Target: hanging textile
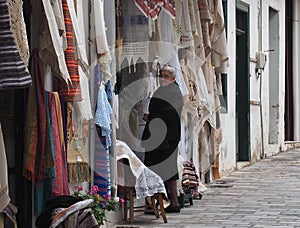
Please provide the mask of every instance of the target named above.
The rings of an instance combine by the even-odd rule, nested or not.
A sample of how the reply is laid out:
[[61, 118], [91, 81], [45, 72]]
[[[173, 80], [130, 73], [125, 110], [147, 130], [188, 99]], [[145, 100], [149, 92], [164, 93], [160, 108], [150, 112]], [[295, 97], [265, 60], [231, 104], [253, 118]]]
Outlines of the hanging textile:
[[102, 135], [102, 129], [98, 126], [96, 124], [95, 150], [94, 157], [94, 185], [97, 185], [99, 189], [99, 194], [103, 196], [104, 195], [111, 195], [111, 190], [110, 171], [110, 166], [109, 151], [107, 148], [106, 142], [106, 138]]
[[[149, 57], [149, 29], [148, 20], [139, 9], [135, 6], [134, 1], [130, 0], [121, 0], [118, 12], [117, 19], [118, 26], [117, 31], [121, 34], [118, 34], [117, 41], [120, 46], [119, 50], [120, 56], [118, 63], [121, 67], [120, 71], [123, 67], [120, 65], [124, 63], [124, 62], [136, 64], [140, 58], [144, 62], [148, 62], [150, 58]], [[127, 67], [129, 65], [125, 65], [124, 67]]]
[[64, 51], [65, 57], [65, 59], [68, 70], [71, 80], [71, 85], [69, 85], [63, 84], [62, 87], [61, 92], [64, 99], [71, 102], [74, 101], [80, 101], [82, 100], [80, 83], [80, 79], [77, 60], [75, 56], [75, 51], [73, 43], [74, 39], [73, 32], [73, 26], [67, 0], [62, 0], [65, 23], [65, 24], [68, 48]]
[[[94, 180], [94, 184], [98, 186], [100, 195], [110, 195], [111, 193], [110, 165], [109, 152], [109, 148], [111, 144], [110, 133], [111, 133], [110, 126], [111, 122], [110, 117], [112, 111], [109, 103], [108, 102], [106, 93], [103, 85], [100, 64], [96, 64], [94, 71], [94, 97], [96, 110], [94, 122], [95, 122], [95, 140], [94, 163], [94, 174], [93, 172]], [[101, 129], [103, 125], [104, 129]]]
[[23, 9], [23, 1], [21, 0], [8, 0], [9, 5], [10, 21], [11, 29], [14, 39], [17, 48], [20, 54], [20, 56], [24, 63], [26, 67], [28, 66], [29, 58], [29, 49], [28, 45], [26, 29], [24, 20]]
[[18, 50], [11, 31], [10, 22], [10, 17], [8, 8], [8, 4], [6, 0], [0, 0], [0, 76], [1, 74], [0, 83], [0, 89], [16, 89], [25, 88], [31, 86], [32, 80], [24, 62], [21, 58], [20, 54]]
[[[50, 0], [42, 0], [44, 11], [45, 12], [44, 17], [41, 18], [42, 22], [42, 25], [39, 29], [39, 55], [44, 64], [48, 64], [51, 68], [51, 72], [55, 75], [62, 79], [64, 83], [70, 83], [70, 76], [66, 64], [65, 58], [64, 51], [67, 47], [67, 43], [66, 39], [65, 32], [64, 20], [58, 19], [61, 17], [60, 6], [57, 6], [57, 4], [61, 3], [61, 0], [54, 1], [52, 6]], [[59, 8], [55, 11], [55, 7]], [[59, 22], [56, 21], [59, 20]]]
[[68, 195], [70, 194], [68, 186], [67, 169], [67, 163], [65, 143], [63, 128], [62, 115], [61, 109], [62, 109], [58, 93], [56, 92], [46, 92], [48, 96], [48, 103], [50, 114], [51, 126], [53, 142], [54, 156], [55, 165], [54, 166], [55, 177], [52, 180], [52, 188], [51, 190], [52, 196], [63, 195]]
[[10, 198], [8, 192], [8, 180], [7, 171], [8, 173], [7, 167], [6, 152], [5, 147], [3, 134], [1, 124], [0, 125], [0, 168], [1, 172], [0, 177], [0, 212], [2, 212], [4, 208], [6, 208], [8, 205], [10, 201]]
[[146, 17], [150, 17], [153, 20], [157, 19], [160, 13], [161, 9], [164, 9], [173, 19], [175, 16], [175, 0], [135, 0], [135, 3], [139, 9], [143, 12]]
[[103, 54], [109, 51], [106, 34], [105, 28], [104, 13], [104, 1], [102, 0], [94, 0], [94, 7], [95, 25], [96, 41], [97, 53], [99, 54]]
[[106, 145], [108, 149], [111, 145], [111, 132], [112, 134], [111, 125], [111, 119], [112, 109], [108, 101], [106, 91], [105, 91], [103, 83], [101, 83], [98, 93], [97, 106], [95, 116], [95, 124], [102, 128], [102, 136], [105, 136], [106, 140]]
[[81, 120], [78, 116], [78, 112], [74, 108], [73, 104], [68, 102], [67, 105], [67, 124], [68, 146], [67, 158], [68, 162], [68, 168], [69, 182], [90, 182], [91, 178], [89, 160], [89, 144], [88, 146], [89, 138], [89, 122], [85, 120]]
[[217, 73], [227, 73], [227, 65], [225, 64], [228, 60], [229, 59], [228, 55], [226, 37], [225, 25], [224, 21], [223, 8], [222, 2], [223, 1], [219, 0], [214, 3], [218, 5], [216, 7], [215, 5], [216, 13], [215, 11], [216, 16], [215, 21], [214, 32], [212, 38], [212, 63], [215, 67], [216, 74]]
[[51, 150], [50, 139], [48, 128], [49, 123], [47, 122], [46, 101], [43, 83], [43, 71], [41, 62], [38, 56], [37, 51], [33, 51], [32, 71], [33, 77], [33, 85], [29, 91], [29, 96], [27, 108], [27, 113], [25, 122], [24, 133], [24, 147], [23, 170], [23, 175], [29, 180], [35, 181], [36, 180], [40, 180], [46, 175], [46, 171], [53, 167], [54, 163]]

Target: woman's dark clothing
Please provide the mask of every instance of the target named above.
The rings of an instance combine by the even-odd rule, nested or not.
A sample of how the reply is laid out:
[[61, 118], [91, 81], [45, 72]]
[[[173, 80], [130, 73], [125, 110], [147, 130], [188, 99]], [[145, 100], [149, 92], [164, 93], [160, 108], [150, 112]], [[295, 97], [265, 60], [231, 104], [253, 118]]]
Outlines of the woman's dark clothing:
[[[142, 144], [145, 148], [145, 155], [144, 164], [148, 167], [160, 176], [161, 176], [164, 181], [178, 179], [178, 172], [177, 163], [178, 151], [177, 147], [180, 140], [181, 128], [180, 116], [183, 104], [183, 98], [178, 85], [175, 81], [167, 86], [160, 86], [154, 93], [149, 105], [149, 118], [144, 130], [142, 140]], [[156, 117], [165, 123], [155, 121]], [[164, 131], [164, 123], [166, 128], [166, 135]]]

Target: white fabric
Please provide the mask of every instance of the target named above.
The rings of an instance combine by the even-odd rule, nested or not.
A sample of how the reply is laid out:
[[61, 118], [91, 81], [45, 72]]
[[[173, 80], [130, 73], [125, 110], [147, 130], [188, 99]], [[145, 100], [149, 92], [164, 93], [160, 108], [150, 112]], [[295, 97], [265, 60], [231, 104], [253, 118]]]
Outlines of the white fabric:
[[[75, 108], [78, 112], [79, 116], [79, 120], [89, 120], [93, 118], [90, 96], [89, 91], [88, 71], [86, 71], [87, 69], [82, 68], [82, 64], [80, 64], [78, 68], [79, 72], [80, 80], [80, 89], [81, 87], [82, 100], [78, 102], [74, 102], [74, 106]], [[73, 3], [68, 7], [71, 9], [69, 9], [72, 14], [71, 16], [73, 25], [75, 31], [77, 42], [77, 49], [78, 51], [79, 49], [82, 60], [87, 67], [88, 63], [87, 60], [86, 47], [84, 41], [86, 40], [84, 32], [81, 33], [81, 34], [77, 31], [84, 31], [85, 31], [84, 22], [83, 6], [82, 1], [84, 0], [77, 0], [77, 17], [74, 7]]]
[[104, 17], [104, 9], [103, 0], [94, 0], [94, 6], [95, 26], [96, 40], [97, 52], [98, 54], [102, 54], [108, 52], [109, 50], [107, 41], [105, 24]]
[[80, 120], [91, 120], [93, 117], [91, 105], [91, 103], [89, 91], [89, 84], [88, 79], [86, 75], [83, 71], [81, 67], [79, 66], [80, 84], [81, 92], [82, 96], [82, 100], [78, 102], [74, 102], [74, 106], [78, 111], [79, 116]]
[[217, 73], [227, 73], [227, 65], [224, 63], [229, 59], [228, 55], [226, 37], [224, 20], [223, 9], [222, 1], [219, 0], [217, 10], [214, 29], [214, 33], [212, 39], [212, 63], [215, 67], [216, 74]]
[[[62, 77], [66, 82], [66, 83], [70, 82], [70, 76], [67, 68], [65, 59], [63, 41], [63, 37], [60, 36], [54, 13], [51, 5], [49, 0], [42, 0], [46, 17], [48, 22], [48, 26], [46, 26], [45, 30], [41, 32], [40, 37], [40, 56], [43, 61], [51, 66], [52, 72]], [[56, 61], [58, 70], [54, 65]], [[49, 35], [50, 32], [50, 37]]]
[[159, 59], [159, 63], [160, 63], [162, 67], [164, 64], [168, 64], [176, 69], [176, 81], [178, 84], [180, 89], [183, 96], [189, 93], [188, 92], [188, 91], [183, 78], [178, 57], [178, 50], [175, 37], [173, 25], [173, 21], [172, 19], [166, 12], [162, 11], [160, 14], [158, 21], [159, 23], [160, 35], [161, 33], [160, 41], [156, 42], [160, 47], [159, 53], [155, 53], [157, 54]]
[[2, 128], [0, 123], [0, 212], [5, 208], [6, 208], [10, 201], [10, 198], [8, 192], [8, 187], [7, 164], [5, 147], [4, 142]]
[[117, 96], [114, 92], [113, 94], [113, 105], [112, 103], [113, 112], [112, 121], [114, 121], [114, 125], [116, 128], [117, 130], [119, 127], [119, 99], [118, 94]]
[[136, 197], [137, 199], [145, 197], [154, 195], [156, 193], [162, 193], [166, 194], [166, 190], [163, 181], [160, 176], [159, 176], [143, 164], [135, 154], [128, 146], [126, 143], [119, 140], [116, 140], [116, 159], [119, 160], [124, 158], [129, 160], [130, 168], [132, 172], [136, 179], [135, 187], [136, 193]]

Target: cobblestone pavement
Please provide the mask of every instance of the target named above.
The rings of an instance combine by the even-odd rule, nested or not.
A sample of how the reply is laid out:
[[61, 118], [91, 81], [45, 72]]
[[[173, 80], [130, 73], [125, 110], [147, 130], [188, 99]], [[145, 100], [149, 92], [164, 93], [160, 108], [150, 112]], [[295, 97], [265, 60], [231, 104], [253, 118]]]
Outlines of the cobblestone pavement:
[[135, 221], [131, 224], [125, 223], [120, 223], [112, 227], [130, 227], [134, 228], [149, 227], [178, 227], [187, 228], [212, 227], [300, 227], [300, 149], [296, 149], [286, 152], [282, 152], [273, 157], [267, 158], [232, 173], [230, 176], [220, 179], [227, 183], [227, 187], [210, 187], [204, 194], [201, 200], [194, 200], [194, 205], [183, 208], [179, 214], [167, 214], [168, 223], [164, 224], [162, 218], [157, 219], [152, 215], [146, 215], [139, 213], [135, 213]]

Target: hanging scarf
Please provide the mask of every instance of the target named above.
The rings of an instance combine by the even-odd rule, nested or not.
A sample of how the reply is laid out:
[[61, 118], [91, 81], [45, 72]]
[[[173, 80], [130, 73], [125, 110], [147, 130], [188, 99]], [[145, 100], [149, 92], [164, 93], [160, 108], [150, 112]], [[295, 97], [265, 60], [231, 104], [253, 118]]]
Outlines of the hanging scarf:
[[61, 90], [63, 98], [64, 96], [65, 101], [80, 101], [82, 100], [80, 83], [80, 79], [78, 67], [78, 63], [75, 56], [75, 50], [73, 44], [74, 39], [73, 34], [73, 27], [68, 5], [67, 0], [63, 0], [62, 3], [65, 22], [65, 26], [67, 41], [67, 46], [68, 46], [64, 53], [65, 53], [65, 57], [66, 63], [71, 80], [72, 85], [68, 85], [67, 89], [65, 84]]
[[37, 51], [34, 51], [32, 64], [33, 84], [29, 91], [29, 96], [27, 108], [27, 112], [24, 131], [24, 148], [23, 171], [23, 175], [29, 180], [35, 181], [36, 180], [41, 180], [45, 174], [45, 171], [50, 169], [54, 164], [51, 153], [51, 147], [49, 137], [50, 137], [49, 132], [47, 129], [46, 101], [43, 83], [43, 72], [42, 65], [38, 56]]

